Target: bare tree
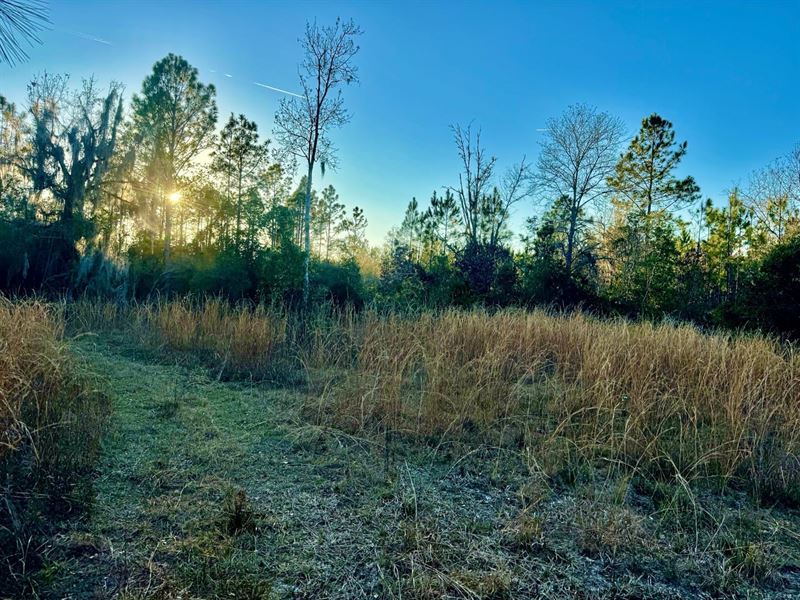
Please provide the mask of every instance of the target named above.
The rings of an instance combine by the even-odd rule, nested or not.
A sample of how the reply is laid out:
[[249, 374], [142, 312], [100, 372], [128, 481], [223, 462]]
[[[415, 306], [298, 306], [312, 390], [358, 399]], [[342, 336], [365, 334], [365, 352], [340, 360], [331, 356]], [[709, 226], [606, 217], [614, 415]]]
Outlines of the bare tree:
[[489, 243], [491, 247], [497, 246], [512, 209], [514, 205], [531, 196], [533, 192], [532, 183], [532, 175], [529, 163], [528, 164], [524, 155], [521, 162], [510, 167], [503, 175], [501, 179], [497, 196], [499, 200], [498, 208], [490, 222], [490, 230]]
[[598, 112], [595, 108], [582, 104], [576, 104], [569, 107], [560, 117], [549, 119], [547, 125], [547, 138], [543, 145], [538, 161], [538, 171], [535, 177], [537, 189], [548, 196], [551, 201], [565, 201], [568, 221], [566, 228], [565, 268], [568, 275], [572, 272], [576, 243], [587, 205], [607, 196], [609, 189], [607, 183], [608, 178], [614, 171], [624, 133], [624, 127], [621, 120], [605, 112]]
[[354, 59], [359, 49], [355, 39], [363, 32], [354, 22], [338, 20], [333, 26], [320, 27], [316, 24], [307, 24], [305, 35], [301, 42], [305, 56], [299, 70], [300, 80], [303, 90], [303, 98], [282, 99], [275, 117], [275, 134], [278, 141], [289, 153], [306, 162], [307, 168], [303, 223], [305, 256], [303, 292], [303, 302], [306, 307], [309, 295], [309, 274], [311, 250], [310, 234], [312, 189], [312, 177], [315, 164], [319, 161], [323, 176], [326, 167], [335, 167], [335, 151], [328, 136], [331, 129], [342, 126], [349, 121], [349, 112], [345, 109], [340, 87], [358, 81], [358, 74]]
[[800, 145], [789, 154], [773, 161], [767, 166], [752, 173], [743, 194], [748, 211], [768, 238], [780, 243], [786, 233], [800, 220]]
[[4, 62], [12, 66], [17, 63], [25, 60], [29, 57], [23, 48], [22, 42], [27, 41], [30, 45], [41, 42], [37, 34], [49, 24], [45, 3], [39, 0], [0, 0], [0, 62]]
[[480, 129], [473, 134], [470, 124], [466, 128], [456, 125], [451, 127], [462, 167], [458, 187], [448, 188], [458, 198], [462, 221], [464, 225], [467, 242], [473, 244], [482, 244], [494, 249], [499, 245], [513, 205], [530, 196], [532, 192], [530, 167], [524, 156], [521, 162], [509, 168], [502, 176], [498, 184], [495, 177], [496, 157], [487, 155], [481, 143], [481, 134]]
[[479, 129], [473, 136], [471, 124], [464, 128], [459, 125], [451, 126], [458, 154], [462, 164], [462, 171], [459, 175], [459, 186], [451, 189], [458, 197], [461, 210], [461, 214], [468, 242], [476, 243], [480, 240], [483, 218], [485, 211], [485, 200], [489, 195], [497, 157], [487, 155], [485, 149], [481, 144], [481, 133]]

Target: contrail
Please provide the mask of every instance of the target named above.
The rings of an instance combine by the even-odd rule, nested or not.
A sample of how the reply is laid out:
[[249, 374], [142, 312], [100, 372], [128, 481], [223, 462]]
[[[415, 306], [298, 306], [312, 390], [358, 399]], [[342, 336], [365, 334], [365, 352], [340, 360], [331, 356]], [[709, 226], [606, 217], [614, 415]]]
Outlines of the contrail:
[[109, 41], [93, 36], [81, 32], [75, 31], [63, 30], [59, 29], [58, 31], [84, 39], [89, 41], [93, 41], [102, 44], [112, 46], [113, 44]]
[[300, 98], [305, 98], [302, 95], [285, 90], [257, 82], [253, 82], [254, 85], [285, 94], [293, 96]]

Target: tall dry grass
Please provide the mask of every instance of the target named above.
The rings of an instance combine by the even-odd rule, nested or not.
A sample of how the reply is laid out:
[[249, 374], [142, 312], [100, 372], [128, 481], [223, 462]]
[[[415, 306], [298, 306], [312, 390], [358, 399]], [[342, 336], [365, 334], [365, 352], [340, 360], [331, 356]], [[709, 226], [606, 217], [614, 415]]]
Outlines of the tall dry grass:
[[549, 470], [576, 458], [623, 468], [653, 477], [681, 477], [687, 480], [745, 481], [761, 491], [796, 490], [800, 480], [800, 354], [772, 340], [756, 336], [706, 335], [689, 326], [599, 320], [580, 315], [556, 316], [541, 312], [502, 311], [498, 313], [452, 311], [409, 318], [368, 313], [360, 325], [362, 336], [354, 366], [344, 381], [315, 404], [316, 414], [352, 431], [398, 431], [426, 437], [462, 436], [515, 445], [529, 454], [534, 462]]
[[[106, 410], [106, 402], [98, 392], [95, 382], [76, 364], [63, 339], [64, 321], [59, 307], [36, 301], [13, 302], [0, 297], [0, 460], [22, 446], [27, 446], [37, 460], [51, 464], [62, 463], [83, 463], [83, 455], [100, 434], [94, 432]], [[63, 449], [68, 446], [71, 450], [66, 454]]]
[[207, 352], [224, 365], [230, 364], [238, 370], [259, 373], [268, 372], [277, 351], [284, 343], [286, 338], [286, 317], [278, 312], [261, 306], [235, 308], [219, 300], [211, 300], [195, 306], [188, 301], [182, 301], [140, 306], [136, 318], [147, 323], [164, 343], [174, 350]]
[[139, 341], [154, 346], [162, 346], [169, 350], [199, 354], [206, 362], [216, 365], [222, 372], [251, 375], [258, 378], [273, 375], [281, 363], [282, 351], [287, 346], [287, 329], [288, 317], [284, 311], [262, 305], [243, 304], [236, 306], [215, 298], [202, 301], [187, 299], [138, 304], [124, 304], [97, 302], [83, 300], [66, 306], [71, 327], [77, 331], [95, 331], [109, 329], [123, 329], [136, 335]]
[[552, 474], [577, 460], [657, 478], [679, 477], [686, 481], [743, 482], [760, 493], [800, 493], [800, 357], [797, 350], [760, 335], [703, 334], [692, 326], [601, 320], [582, 315], [560, 316], [540, 311], [450, 311], [415, 315], [319, 312], [300, 318], [275, 309], [247, 306], [232, 307], [215, 300], [198, 304], [184, 301], [118, 308], [90, 307], [83, 321], [126, 324], [147, 332], [171, 349], [201, 352], [211, 357], [213, 366], [253, 374], [275, 373], [279, 369], [302, 369], [311, 396], [303, 411], [314, 420], [363, 435], [398, 433], [438, 443], [449, 438], [486, 442], [522, 451], [535, 467]]
[[39, 554], [45, 547], [43, 540], [52, 532], [55, 522], [62, 517], [76, 512], [91, 500], [89, 474], [94, 465], [99, 449], [99, 442], [108, 407], [107, 397], [100, 391], [93, 376], [89, 375], [73, 356], [63, 338], [64, 322], [60, 307], [35, 301], [12, 302], [0, 297], [0, 508], [0, 579], [4, 593], [27, 597], [31, 576], [41, 561]]

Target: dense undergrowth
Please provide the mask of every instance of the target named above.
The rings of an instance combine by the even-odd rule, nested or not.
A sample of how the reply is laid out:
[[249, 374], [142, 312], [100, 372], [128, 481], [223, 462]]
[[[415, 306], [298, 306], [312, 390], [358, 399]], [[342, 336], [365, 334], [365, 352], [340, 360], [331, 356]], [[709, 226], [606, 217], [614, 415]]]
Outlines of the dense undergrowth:
[[13, 303], [0, 298], [0, 504], [0, 580], [5, 582], [3, 592], [30, 592], [31, 576], [40, 565], [44, 539], [61, 519], [79, 514], [91, 501], [91, 484], [88, 477], [94, 464], [108, 406], [107, 399], [95, 379], [70, 353], [64, 341], [64, 321], [60, 308], [35, 301]]

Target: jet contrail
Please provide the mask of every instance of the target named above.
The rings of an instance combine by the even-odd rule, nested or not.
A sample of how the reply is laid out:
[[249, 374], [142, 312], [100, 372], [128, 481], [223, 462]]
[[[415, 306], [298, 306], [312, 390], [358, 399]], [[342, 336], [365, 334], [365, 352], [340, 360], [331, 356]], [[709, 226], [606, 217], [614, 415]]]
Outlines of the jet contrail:
[[285, 94], [293, 96], [300, 98], [305, 98], [302, 95], [285, 90], [257, 82], [253, 82], [254, 85]]
[[57, 30], [70, 35], [72, 35], [89, 41], [93, 41], [102, 44], [112, 46], [113, 44], [106, 40], [77, 31], [61, 30]]

